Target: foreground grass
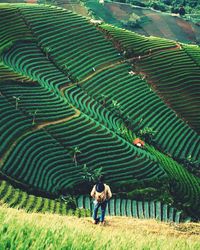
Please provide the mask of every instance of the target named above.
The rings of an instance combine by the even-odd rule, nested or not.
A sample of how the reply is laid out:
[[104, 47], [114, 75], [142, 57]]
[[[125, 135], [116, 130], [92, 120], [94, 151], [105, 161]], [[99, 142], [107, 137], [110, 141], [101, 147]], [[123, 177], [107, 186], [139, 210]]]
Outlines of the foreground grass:
[[168, 224], [151, 220], [139, 220], [131, 218], [119, 217], [107, 217], [108, 222], [106, 226], [93, 225], [90, 218], [81, 218], [48, 214], [27, 213], [22, 210], [20, 210], [4, 207], [0, 207], [0, 221], [1, 225], [0, 230], [0, 250], [7, 249], [19, 250], [34, 249], [38, 250], [43, 249], [53, 250], [76, 249], [131, 249], [166, 249], [182, 249], [200, 249], [200, 225], [195, 223], [181, 224]]

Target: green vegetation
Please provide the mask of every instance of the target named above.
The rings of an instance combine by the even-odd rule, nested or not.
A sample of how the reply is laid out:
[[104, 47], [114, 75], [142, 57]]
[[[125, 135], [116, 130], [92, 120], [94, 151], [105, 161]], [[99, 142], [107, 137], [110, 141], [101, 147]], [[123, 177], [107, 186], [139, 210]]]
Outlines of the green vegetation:
[[[179, 48], [176, 42], [163, 39], [140, 36], [105, 24], [98, 28], [90, 24], [88, 20], [67, 10], [50, 6], [38, 5], [11, 5], [1, 4], [0, 10], [3, 17], [0, 26], [0, 82], [1, 130], [0, 167], [1, 175], [15, 185], [24, 188], [30, 193], [56, 198], [62, 197], [64, 199], [70, 194], [84, 194], [89, 192], [93, 183], [101, 172], [106, 174], [106, 183], [119, 188], [119, 196], [124, 192], [129, 193], [129, 197], [136, 197], [145, 200], [153, 195], [154, 200], [168, 202], [173, 201], [176, 206], [195, 219], [199, 219], [199, 179], [171, 158], [186, 159], [191, 156], [192, 162], [198, 162], [200, 139], [195, 130], [198, 123], [198, 110], [193, 107], [199, 100], [191, 101], [191, 106], [182, 109], [185, 117], [189, 117], [188, 124], [177, 116], [178, 110], [173, 109], [154, 87], [145, 72], [155, 66], [163, 82], [162, 55], [168, 55], [166, 64], [174, 63], [181, 66], [173, 77], [182, 77], [184, 84], [195, 84], [191, 91], [180, 83], [180, 87], [188, 97], [198, 90], [199, 75], [197, 71], [199, 60], [191, 46]], [[27, 201], [28, 210], [32, 210], [34, 202], [40, 208], [40, 202], [32, 195]], [[145, 140], [145, 148], [136, 147], [132, 142], [137, 136]], [[123, 183], [129, 183], [134, 180], [138, 181], [136, 190], [128, 185], [122, 188]], [[3, 199], [16, 203], [9, 190]], [[43, 207], [56, 210], [53, 203], [46, 200]], [[170, 88], [166, 82], [163, 86], [168, 92]], [[77, 210], [77, 216], [81, 216], [82, 211]], [[155, 185], [143, 185], [149, 181]], [[166, 189], [162, 196], [158, 191]], [[186, 64], [183, 72], [181, 62]], [[185, 99], [183, 98], [178, 101], [184, 104]], [[171, 99], [176, 101], [175, 92]], [[170, 68], [169, 74], [175, 72]], [[156, 84], [160, 89], [159, 80]], [[180, 199], [180, 192], [184, 195]], [[113, 42], [117, 49], [113, 48]]]
[[[93, 225], [92, 226], [91, 219], [83, 218], [68, 217], [46, 214], [28, 214], [22, 211], [19, 211], [5, 207], [0, 207], [0, 221], [1, 225], [0, 234], [0, 247], [2, 250], [7, 249], [14, 249], [18, 250], [23, 249], [51, 249], [49, 250], [58, 249], [105, 249], [137, 249], [163, 249], [168, 250], [183, 249], [181, 250], [192, 249], [196, 250], [200, 248], [199, 240], [199, 225], [192, 223], [182, 224], [178, 225], [159, 223], [153, 220], [146, 220], [130, 219], [115, 217], [117, 218], [107, 217], [109, 223], [104, 227]], [[101, 235], [101, 240], [99, 240], [99, 235]]]
[[[181, 45], [176, 45], [176, 47], [158, 49], [150, 44], [156, 40], [150, 38], [145, 43], [146, 47], [142, 47], [143, 43], [138, 43], [138, 36], [131, 32], [127, 31], [107, 25], [101, 25], [101, 28], [106, 31], [106, 35], [109, 34], [113, 40], [114, 44], [119, 43], [122, 47], [123, 50], [128, 51], [127, 56], [132, 58], [134, 65], [136, 71], [141, 71], [151, 86], [152, 84], [152, 89], [156, 90], [167, 103], [170, 101], [175, 110], [179, 114], [184, 114], [184, 118], [198, 131], [199, 125], [195, 126], [199, 120], [198, 115], [194, 108], [198, 100], [195, 93], [199, 92], [199, 86], [197, 82], [199, 81], [198, 67], [199, 59], [194, 53], [191, 56], [187, 51], [188, 47], [181, 47]], [[174, 191], [180, 199], [184, 206], [192, 210], [194, 214], [200, 212], [198, 207], [200, 202], [197, 195], [192, 202], [192, 196], [187, 192], [193, 192], [193, 188], [197, 188], [199, 194], [199, 179], [190, 174], [177, 163], [160, 152], [156, 150], [153, 152], [147, 144], [146, 148], [151, 154], [156, 156], [162, 166], [168, 174], [173, 184], [172, 184]], [[161, 127], [160, 124], [156, 128], [156, 124], [150, 122], [149, 127], [150, 131], [155, 133], [147, 133], [148, 138], [143, 138], [147, 142], [154, 145], [169, 155], [177, 159], [182, 158], [187, 159], [188, 152], [185, 151], [185, 156], [182, 155], [184, 151], [181, 152], [181, 148], [186, 141], [190, 138], [191, 134], [184, 134], [182, 129], [177, 137], [177, 132], [173, 133], [173, 137], [167, 137], [161, 142], [159, 142], [158, 137], [162, 140], [159, 135]], [[173, 61], [174, 74], [172, 79], [176, 88], [170, 91], [169, 82], [169, 72], [172, 70], [171, 65]], [[191, 99], [193, 95], [194, 104], [188, 108], [183, 105], [178, 106], [179, 102], [178, 101], [180, 98], [180, 103], [183, 104], [186, 99]], [[148, 61], [150, 69], [149, 71], [143, 66]], [[194, 133], [191, 142], [196, 140], [198, 137], [196, 133]], [[180, 63], [189, 64], [187, 69], [183, 68]], [[140, 136], [143, 137], [141, 131], [145, 132], [145, 127], [139, 130]], [[198, 149], [195, 147], [195, 143], [193, 153], [197, 155]], [[184, 91], [184, 95], [179, 97], [180, 91]], [[179, 180], [177, 186], [175, 184], [174, 178]], [[167, 64], [170, 64], [170, 70], [167, 70]], [[184, 83], [180, 77], [180, 75], [184, 79]], [[164, 135], [166, 135], [168, 131], [166, 129]], [[163, 66], [166, 72], [163, 73]], [[153, 74], [155, 77], [149, 78]], [[172, 104], [176, 102], [176, 107]], [[176, 84], [180, 79], [179, 85]], [[156, 77], [159, 79], [156, 83]], [[193, 81], [196, 83], [190, 85]], [[176, 132], [178, 127], [176, 123]], [[187, 203], [190, 198], [191, 202]], [[155, 64], [151, 64], [153, 60]], [[193, 63], [193, 67], [189, 67]], [[186, 83], [188, 87], [186, 91]], [[166, 148], [162, 148], [165, 144]], [[176, 148], [176, 152], [172, 150]], [[173, 169], [173, 173], [169, 172]], [[199, 48], [193, 47], [197, 50]], [[158, 57], [160, 60], [156, 61]], [[168, 121], [171, 123], [172, 119]], [[170, 130], [172, 133], [172, 126]], [[192, 171], [196, 174], [198, 172]], [[160, 68], [160, 75], [159, 72], [159, 66]], [[179, 86], [178, 90], [175, 89]], [[193, 187], [190, 186], [192, 183]], [[160, 157], [162, 157], [162, 162]], [[165, 79], [166, 85], [164, 82]]]
[[114, 24], [112, 25], [116, 25], [120, 27], [122, 26], [121, 22], [116, 20], [110, 12], [109, 10], [105, 9], [103, 5], [98, 2], [100, 1], [96, 0], [91, 0], [87, 1], [84, 1], [85, 6], [87, 7], [88, 13], [91, 16], [96, 19], [101, 19], [105, 21], [106, 22], [110, 23], [110, 22]]
[[[161, 221], [170, 222], [174, 222], [178, 223], [182, 222], [186, 220], [188, 221], [191, 219], [185, 217], [182, 211], [178, 211], [171, 206], [159, 201], [154, 201], [153, 197], [155, 190], [150, 188], [145, 190], [136, 190], [130, 193], [126, 196], [130, 199], [112, 198], [108, 203], [107, 211], [105, 216], [125, 216], [144, 219], [154, 218]], [[82, 196], [82, 195], [77, 198], [78, 207], [85, 209], [85, 211], [93, 211], [93, 204], [92, 199], [87, 196]], [[149, 191], [152, 195], [150, 200], [148, 200], [148, 195], [145, 201], [140, 200], [141, 197], [146, 197], [143, 195]], [[132, 199], [134, 196], [137, 200]], [[157, 199], [157, 194], [156, 197]]]
[[26, 192], [19, 189], [15, 188], [6, 182], [1, 180], [0, 183], [0, 204], [6, 204], [10, 207], [15, 207], [19, 209], [23, 209], [28, 212], [54, 213], [64, 215], [70, 215], [75, 214], [77, 213], [76, 208], [76, 204], [75, 200], [70, 197], [65, 197], [65, 199], [64, 200], [61, 196], [60, 198], [56, 200], [39, 197], [26, 193]]
[[144, 0], [140, 1], [136, 0], [117, 0], [117, 2], [125, 3], [129, 3], [135, 5], [143, 7], [151, 7], [155, 9], [156, 10], [165, 11], [169, 11], [173, 12], [178, 13], [179, 8], [181, 5], [185, 7], [187, 13], [199, 13], [200, 9], [200, 5], [198, 0]]
[[176, 14], [178, 14], [183, 18], [188, 21], [191, 21], [199, 26], [200, 24], [200, 4], [198, 0], [145, 0], [141, 1], [135, 0], [117, 0], [112, 2], [127, 3], [132, 4], [138, 6], [148, 8], [152, 8], [159, 11], [171, 13]]
[[[1, 205], [6, 204], [10, 207], [14, 207], [19, 209], [23, 209], [28, 212], [54, 213], [62, 215], [74, 215], [78, 217], [78, 218], [91, 216], [93, 208], [93, 203], [92, 198], [87, 197], [82, 195], [77, 197], [67, 195], [67, 196], [60, 195], [59, 199], [54, 200], [35, 196], [13, 187], [5, 181], [0, 181], [0, 193]], [[151, 194], [147, 196], [143, 195], [147, 189], [140, 191], [140, 195], [138, 196], [133, 195], [133, 193], [127, 194], [126, 199], [115, 198], [111, 199], [108, 205], [107, 215], [111, 215], [120, 216], [120, 215], [127, 216], [142, 218], [157, 218], [158, 220], [169, 221], [174, 221], [178, 223], [186, 219], [184, 215], [181, 211], [177, 211], [172, 207], [162, 203], [158, 201], [152, 201], [158, 199], [158, 195], [154, 196], [153, 191], [156, 195], [156, 189], [150, 189]], [[141, 201], [132, 200], [128, 199], [134, 197], [140, 200], [142, 196], [146, 201], [141, 202]], [[133, 191], [138, 194], [137, 190]]]
[[[191, 210], [195, 218], [195, 214], [199, 214], [200, 212], [199, 204], [200, 202], [199, 196], [194, 194], [200, 192], [199, 183], [199, 178], [196, 177], [191, 174], [180, 165], [172, 159], [164, 155], [156, 150], [152, 147], [148, 146], [147, 149], [149, 151], [156, 156], [158, 160], [162, 165], [170, 177], [172, 183], [171, 187], [172, 189], [172, 193], [176, 194], [176, 200], [177, 202], [181, 202], [183, 208], [184, 207], [185, 207], [185, 211], [190, 210]], [[175, 180], [179, 180], [178, 182]]]
[[[152, 89], [158, 93], [165, 101], [169, 105], [195, 130], [199, 133], [199, 115], [197, 111], [199, 104], [199, 99], [196, 94], [199, 92], [199, 63], [200, 63], [198, 55], [200, 51], [198, 46], [189, 46], [183, 45], [166, 40], [157, 38], [148, 38], [142, 37], [132, 32], [120, 29], [107, 25], [100, 26], [113, 37], [114, 43], [118, 43], [121, 45], [121, 49], [125, 51], [128, 57], [132, 57], [138, 56], [138, 58], [133, 58], [133, 61], [135, 69], [134, 71], [140, 73], [148, 82]], [[191, 106], [183, 105], [186, 99], [191, 102]], [[169, 77], [169, 72], [173, 72], [173, 76]], [[163, 66], [165, 70], [163, 72]], [[193, 51], [191, 55], [191, 51]]]
[[147, 53], [150, 53], [154, 51], [161, 50], [169, 48], [172, 48], [176, 46], [176, 43], [173, 41], [161, 38], [153, 37], [148, 37], [142, 36], [133, 32], [115, 27], [107, 24], [104, 24], [100, 26], [106, 33], [107, 34], [111, 36], [110, 39], [116, 39], [113, 41], [117, 43], [121, 43], [119, 49], [123, 50], [121, 51], [126, 51], [125, 55], [128, 55], [128, 57], [138, 56], [140, 55], [141, 56]]

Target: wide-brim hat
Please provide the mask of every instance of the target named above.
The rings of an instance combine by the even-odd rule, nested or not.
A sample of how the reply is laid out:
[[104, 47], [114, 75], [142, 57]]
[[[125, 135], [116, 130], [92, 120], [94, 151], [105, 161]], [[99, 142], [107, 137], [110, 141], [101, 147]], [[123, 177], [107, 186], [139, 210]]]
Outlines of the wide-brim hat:
[[96, 184], [96, 190], [97, 192], [101, 192], [104, 191], [105, 187], [103, 183], [100, 183]]

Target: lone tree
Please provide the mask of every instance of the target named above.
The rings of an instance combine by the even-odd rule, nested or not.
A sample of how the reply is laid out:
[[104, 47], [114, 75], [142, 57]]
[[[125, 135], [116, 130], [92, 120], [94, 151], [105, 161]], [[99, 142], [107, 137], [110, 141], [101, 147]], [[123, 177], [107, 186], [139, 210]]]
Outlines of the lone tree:
[[29, 114], [32, 115], [32, 125], [35, 125], [36, 113], [37, 115], [38, 110], [36, 110], [32, 113]]
[[18, 106], [20, 99], [21, 96], [18, 97], [14, 96], [13, 97], [15, 100], [15, 105], [16, 111], [18, 108]]
[[77, 155], [81, 153], [81, 150], [80, 152], [79, 147], [75, 146], [77, 147], [70, 148], [70, 153], [73, 160], [75, 164], [76, 167], [77, 165]]
[[86, 182], [90, 183], [94, 183], [98, 180], [99, 176], [100, 176], [103, 174], [102, 170], [103, 172], [103, 168], [101, 167], [95, 168], [95, 169], [91, 167], [88, 167], [85, 163], [82, 168], [82, 177]]

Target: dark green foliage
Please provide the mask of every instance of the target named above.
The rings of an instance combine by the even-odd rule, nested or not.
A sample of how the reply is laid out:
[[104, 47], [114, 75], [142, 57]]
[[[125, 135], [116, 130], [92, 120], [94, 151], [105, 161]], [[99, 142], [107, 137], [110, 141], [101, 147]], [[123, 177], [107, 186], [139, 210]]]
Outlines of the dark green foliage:
[[127, 198], [139, 200], [158, 200], [170, 205], [174, 203], [172, 195], [170, 193], [170, 186], [169, 179], [155, 179], [151, 181], [150, 180], [142, 181], [134, 180], [130, 182], [125, 182], [113, 183], [112, 188], [113, 192], [117, 194], [116, 196], [117, 196], [121, 198]]
[[200, 190], [200, 179], [189, 172], [181, 165], [169, 157], [154, 149], [154, 148], [150, 146], [146, 146], [147, 150], [155, 155], [160, 163], [168, 174], [170, 181], [170, 193], [175, 197], [174, 199], [176, 202], [177, 206], [183, 210], [186, 214], [191, 215], [192, 215], [194, 219], [199, 219], [200, 215], [200, 198], [199, 194]]
[[[46, 104], [45, 99], [33, 125], [33, 115], [39, 102], [32, 106], [32, 102], [40, 97], [40, 91], [28, 104], [30, 94], [20, 102], [17, 110], [12, 98], [14, 92], [19, 93], [20, 89], [2, 83], [4, 94], [1, 98], [1, 106], [5, 116], [2, 122], [2, 140], [5, 144], [3, 151], [9, 152], [3, 158], [1, 169], [5, 175], [26, 184], [33, 193], [34, 190], [48, 192], [56, 196], [66, 196], [70, 193], [87, 193], [91, 190], [92, 182], [99, 173], [99, 165], [106, 174], [106, 182], [110, 184], [130, 181], [134, 179], [141, 183], [147, 179], [153, 181], [169, 176], [172, 192], [176, 194], [184, 193], [182, 202], [187, 206], [196, 201], [195, 207], [197, 207], [199, 191], [196, 187], [197, 179], [192, 178], [187, 172], [181, 171], [176, 178], [171, 172], [175, 171], [179, 172], [180, 168], [165, 157], [161, 157], [157, 151], [149, 151], [135, 147], [131, 142], [134, 133], [139, 131], [146, 141], [152, 142], [152, 137], [162, 150], [166, 151], [173, 156], [184, 157], [191, 154], [195, 161], [198, 154], [198, 135], [174, 113], [153, 91], [134, 66], [124, 61], [122, 57], [112, 46], [111, 42], [105, 40], [101, 32], [91, 25], [83, 18], [65, 10], [52, 7], [24, 5], [1, 10], [6, 18], [0, 24], [1, 29], [0, 37], [4, 43], [4, 31], [8, 36], [8, 40], [18, 40], [9, 50], [3, 53], [0, 73], [5, 77], [8, 71], [4, 71], [4, 66], [19, 76], [23, 75], [36, 85], [41, 87], [41, 94], [47, 89], [47, 101], [50, 95], [50, 103], [62, 101], [67, 110], [62, 110], [62, 105], [59, 105], [60, 115], [66, 114], [67, 120], [61, 119], [50, 122], [47, 115], [47, 121], [40, 127], [38, 123], [40, 113]], [[147, 38], [105, 25], [107, 36], [116, 35], [115, 40], [121, 39], [121, 50], [135, 57], [137, 63], [155, 52], [162, 55], [155, 67], [163, 66], [162, 57], [169, 49], [171, 53], [178, 45], [174, 42], [157, 38]], [[64, 215], [67, 213], [66, 207], [72, 208], [75, 201], [66, 198], [66, 204], [60, 201], [57, 205], [47, 199], [37, 199], [34, 195], [27, 198], [23, 195], [20, 201], [20, 207], [27, 207], [27, 210], [56, 211]], [[152, 194], [159, 196], [150, 184], [144, 187], [138, 186], [137, 195], [148, 197]], [[9, 187], [4, 197], [5, 201], [9, 200], [12, 205], [17, 203]], [[22, 42], [22, 36], [31, 30], [31, 35], [36, 38], [33, 43], [27, 42]], [[124, 214], [125, 201], [120, 208], [120, 200], [117, 204], [119, 212]], [[53, 116], [58, 114], [55, 108], [50, 109], [49, 104], [46, 108]], [[118, 189], [122, 189], [121, 193], [135, 190], [123, 188], [121, 183]], [[23, 31], [16, 29], [9, 23], [17, 23], [16, 28], [21, 25]], [[91, 204], [89, 199], [85, 200], [86, 208], [91, 208]], [[196, 146], [188, 147], [185, 142], [191, 143], [195, 140]], [[164, 197], [159, 198], [166, 201], [168, 194], [163, 192]], [[109, 100], [101, 100], [100, 95], [107, 96]], [[25, 128], [24, 122], [30, 123], [30, 127]], [[139, 202], [140, 214], [142, 214], [142, 204]], [[151, 130], [141, 132], [146, 128], [151, 128]], [[131, 75], [130, 70], [137, 71]], [[30, 109], [29, 116], [25, 113]], [[189, 180], [194, 180], [191, 186]], [[26, 88], [23, 93], [29, 92]], [[150, 67], [154, 66], [150, 61]], [[83, 170], [83, 164], [87, 164]], [[82, 213], [77, 211], [78, 216]], [[12, 73], [9, 77], [13, 79]]]
[[146, 4], [140, 1], [136, 0], [130, 0], [130, 3], [134, 5], [142, 7], [146, 7]]
[[85, 163], [84, 166], [83, 166], [81, 174], [84, 181], [89, 183], [93, 183], [97, 182], [98, 178], [103, 174], [102, 170], [104, 169], [101, 167], [94, 169], [90, 168], [92, 167], [87, 167], [87, 166]]
[[167, 9], [166, 6], [162, 3], [158, 2], [154, 2], [150, 4], [150, 7], [154, 8], [155, 10], [159, 10], [164, 12], [168, 10]]
[[182, 5], [179, 9], [179, 12], [180, 16], [184, 16], [186, 12], [184, 7]]
[[45, 213], [47, 212], [52, 213], [56, 213], [65, 215], [69, 212], [69, 213], [73, 214], [76, 208], [76, 203], [75, 199], [71, 196], [63, 197], [59, 199], [54, 200], [35, 196], [29, 194], [11, 186], [8, 182], [0, 180], [0, 196], [1, 204], [5, 202], [8, 206], [26, 210], [28, 212], [40, 212]]
[[[197, 14], [199, 10], [200, 4], [198, 1], [199, 0], [157, 0], [141, 1], [129, 0], [125, 2], [132, 4], [143, 7], [151, 7], [155, 9], [156, 10], [165, 11], [169, 11], [169, 7], [171, 7], [171, 12], [174, 13], [180, 13], [180, 15], [184, 15], [178, 11], [181, 5], [185, 7], [190, 11], [188, 12], [197, 12]], [[117, 2], [124, 2], [124, 0], [117, 0]]]
[[[185, 218], [182, 212], [183, 211], [179, 211], [172, 207], [162, 202], [155, 200], [138, 201], [130, 199], [124, 198], [119, 198], [113, 197], [115, 198], [110, 199], [108, 203], [106, 215], [117, 216], [128, 216], [140, 218], [142, 219], [155, 218], [158, 220], [165, 221], [169, 221], [178, 223], [182, 221], [184, 221]], [[92, 202], [91, 204], [92, 199], [87, 196], [82, 196], [82, 195], [77, 197], [77, 207], [79, 207], [80, 208], [76, 210], [76, 216], [78, 217], [87, 216], [87, 212], [89, 214], [89, 209], [92, 213], [93, 207]], [[89, 208], [88, 206], [88, 202], [90, 203]], [[88, 201], [87, 203], [84, 201]]]
[[140, 129], [137, 133], [137, 135], [142, 139], [149, 144], [155, 144], [154, 138], [156, 133], [156, 131], [149, 127], [144, 127], [146, 128]]
[[140, 180], [134, 179], [130, 181], [122, 181], [116, 182], [112, 184], [112, 191], [113, 189], [115, 193], [122, 192], [128, 192], [137, 189], [146, 189], [144, 188], [149, 187], [153, 188], [158, 189], [162, 186], [164, 187], [162, 188], [168, 190], [169, 188], [169, 179], [165, 177], [166, 178], [159, 178], [151, 180]]
[[172, 0], [163, 0], [163, 3], [167, 5], [171, 5], [172, 4]]
[[64, 202], [66, 206], [66, 209], [69, 210], [75, 210], [76, 208], [76, 201], [74, 197], [70, 195], [65, 196], [61, 195], [60, 197], [60, 201]]
[[173, 199], [170, 193], [169, 192], [169, 188], [168, 190], [166, 189], [162, 186], [160, 189], [152, 188], [136, 189], [130, 192], [128, 192], [127, 197], [127, 198], [131, 199], [140, 200], [146, 201], [144, 200], [158, 200], [164, 202], [162, 203], [171, 204], [169, 205], [173, 204]]
[[188, 157], [183, 159], [175, 158], [175, 160], [184, 166], [185, 166], [188, 171], [197, 176], [200, 177], [200, 175], [199, 162], [197, 160], [193, 160], [190, 154]]

